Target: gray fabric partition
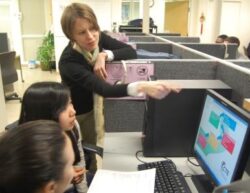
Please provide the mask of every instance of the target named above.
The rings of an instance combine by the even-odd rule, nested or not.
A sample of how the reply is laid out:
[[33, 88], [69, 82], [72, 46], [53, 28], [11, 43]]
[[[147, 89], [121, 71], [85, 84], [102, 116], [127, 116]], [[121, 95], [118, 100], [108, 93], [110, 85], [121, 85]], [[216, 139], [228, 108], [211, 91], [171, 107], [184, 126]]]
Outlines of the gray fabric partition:
[[[182, 43], [182, 45], [186, 46], [193, 49], [197, 50], [210, 55], [213, 56], [223, 59], [224, 59], [225, 53], [226, 48], [224, 44], [212, 44], [198, 43], [200, 44], [194, 43]], [[225, 59], [235, 59], [236, 57], [237, 46], [234, 44], [230, 44], [227, 49], [228, 57]]]
[[181, 56], [182, 59], [208, 59], [204, 56], [196, 53], [191, 50], [188, 50], [182, 47], [175, 45], [174, 44], [172, 50], [174, 55], [178, 55]]
[[[137, 32], [123, 32], [128, 36], [148, 36], [148, 34], [147, 33]], [[158, 36], [179, 36], [182, 34], [178, 33], [150, 33], [150, 34]]]
[[180, 38], [181, 34], [179, 33], [152, 33], [152, 35], [161, 36], [179, 36]]
[[181, 37], [175, 36], [159, 36], [161, 37], [168, 40], [178, 43], [185, 43], [183, 42], [190, 43], [200, 43], [200, 38], [198, 37], [189, 37], [179, 36]]
[[163, 42], [140, 42], [136, 43], [136, 49], [143, 49], [148, 51], [157, 52], [161, 52], [170, 53], [174, 52], [172, 50], [172, 44]]
[[216, 73], [216, 79], [220, 79], [221, 80], [225, 83], [229, 85], [233, 90], [232, 95], [232, 99], [238, 106], [242, 106], [243, 100], [245, 98], [250, 98], [250, 73], [248, 72], [243, 72], [231, 67], [227, 65], [221, 64], [218, 63]]
[[163, 42], [163, 41], [158, 39], [154, 37], [148, 36], [129, 36], [129, 42]]
[[250, 69], [250, 60], [228, 60], [231, 62], [242, 67], [244, 67]]
[[176, 56], [179, 58], [184, 59], [207, 59], [206, 57], [197, 53], [196, 53], [189, 49], [184, 49], [186, 48], [182, 46], [178, 46], [170, 43], [160, 42], [140, 42], [136, 43], [136, 49], [143, 49], [148, 51], [157, 52], [163, 52], [175, 55]]
[[216, 77], [216, 72], [217, 64], [215, 61], [199, 60], [165, 60], [163, 61], [151, 60], [153, 64], [154, 62], [155, 68], [155, 76], [159, 79], [215, 79]]
[[[144, 101], [140, 100], [133, 100], [111, 99], [104, 99], [104, 111], [105, 127], [107, 132], [123, 132], [138, 131], [142, 131], [143, 125], [144, 105]], [[151, 60], [155, 66], [155, 74], [158, 79], [208, 79], [215, 79], [216, 75], [216, 69], [217, 63], [213, 61], [202, 60]]]
[[142, 131], [143, 125], [144, 107], [145, 101], [143, 100], [127, 100], [105, 99], [104, 102], [104, 114], [105, 126], [106, 132], [125, 132], [138, 131]]

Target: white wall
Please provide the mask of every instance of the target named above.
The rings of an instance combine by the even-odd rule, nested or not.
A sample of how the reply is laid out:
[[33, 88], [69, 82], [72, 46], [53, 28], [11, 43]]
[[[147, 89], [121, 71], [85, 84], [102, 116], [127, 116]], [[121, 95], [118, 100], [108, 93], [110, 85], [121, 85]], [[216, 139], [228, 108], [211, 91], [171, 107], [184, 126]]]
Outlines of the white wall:
[[165, 15], [164, 10], [165, 12], [165, 0], [156, 0], [153, 2], [155, 2], [153, 6], [148, 10], [150, 11], [149, 15], [154, 21], [155, 25], [157, 25], [158, 29], [157, 28], [158, 33], [163, 33], [164, 31], [164, 22], [165, 18], [164, 20]]
[[[189, 36], [201, 36], [201, 42], [214, 42], [217, 35], [222, 34], [226, 34], [230, 36], [236, 36], [240, 39], [241, 43], [240, 50], [242, 53], [242, 46], [247, 46], [250, 41], [250, 27], [249, 23], [250, 13], [250, 0], [201, 0], [203, 1], [197, 0], [190, 0], [190, 7], [189, 30]], [[203, 12], [206, 18], [204, 25], [204, 31], [202, 35], [200, 35], [200, 23], [199, 18], [202, 12]]]
[[55, 43], [55, 47], [56, 63], [58, 67], [58, 62], [60, 58], [60, 56], [64, 48], [67, 44], [68, 40], [64, 35], [61, 28], [60, 21], [61, 15], [65, 7], [72, 2], [76, 2], [85, 3], [89, 5], [94, 11], [97, 17], [99, 25], [102, 31], [103, 30], [111, 30], [112, 24], [113, 22], [117, 22], [120, 23], [119, 16], [117, 15], [121, 15], [121, 9], [117, 9], [118, 3], [122, 1], [118, 0], [120, 1], [110, 0], [101, 0], [103, 1], [95, 0], [80, 0], [76, 1], [68, 0], [54, 0], [52, 1], [53, 23], [54, 31]]
[[240, 12], [241, 14], [239, 20], [239, 27], [237, 35], [239, 38], [241, 42], [241, 46], [240, 47], [242, 52], [242, 47], [245, 46], [247, 46], [250, 41], [250, 27], [249, 23], [250, 13], [250, 1], [248, 0], [242, 0], [242, 3]]
[[[201, 1], [197, 0], [191, 0], [190, 3], [190, 7], [189, 28], [189, 36], [198, 36], [201, 38], [201, 42], [214, 42], [215, 36], [216, 38], [219, 33], [220, 19], [221, 0], [205, 0]], [[203, 23], [203, 31], [201, 35], [201, 25], [200, 18], [203, 13], [205, 17], [205, 21]]]
[[[240, 50], [242, 51], [242, 46], [247, 46], [250, 41], [250, 27], [248, 19], [250, 16], [250, 1], [248, 0], [190, 0], [189, 25], [188, 32], [189, 36], [198, 36], [201, 38], [201, 42], [213, 43], [218, 35], [224, 33], [230, 36], [237, 36], [241, 42]], [[121, 22], [121, 0], [105, 0], [101, 1], [97, 0], [79, 0], [76, 2], [83, 2], [89, 4], [95, 12], [97, 16], [99, 24], [102, 30], [111, 30], [112, 24], [113, 22], [117, 22], [118, 26]], [[68, 42], [61, 31], [60, 20], [61, 14], [64, 6], [73, 0], [53, 0], [53, 15], [55, 35], [56, 51], [56, 60], [57, 62], [63, 49]], [[165, 0], [155, 0], [155, 4], [150, 10], [149, 16], [153, 18], [158, 28], [159, 33], [164, 31]], [[235, 18], [237, 26], [232, 25], [232, 20], [230, 19], [225, 20], [227, 12], [224, 11], [227, 6], [233, 2], [239, 4], [237, 11], [230, 12], [230, 17]], [[200, 17], [203, 12], [205, 16], [205, 21], [203, 25], [203, 33], [200, 34], [201, 23], [200, 22]], [[143, 0], [141, 0], [140, 17], [143, 17], [142, 8]], [[232, 31], [236, 31], [233, 34]]]

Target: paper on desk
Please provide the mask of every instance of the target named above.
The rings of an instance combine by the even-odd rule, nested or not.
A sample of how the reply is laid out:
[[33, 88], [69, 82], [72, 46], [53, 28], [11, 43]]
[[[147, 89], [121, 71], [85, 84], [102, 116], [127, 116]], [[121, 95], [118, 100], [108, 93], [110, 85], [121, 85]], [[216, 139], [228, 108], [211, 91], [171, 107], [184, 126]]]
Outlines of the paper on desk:
[[156, 170], [154, 169], [149, 169], [147, 170], [138, 171], [132, 172], [124, 172], [105, 170], [99, 170], [97, 171], [93, 180], [90, 187], [89, 188], [88, 193], [118, 193], [116, 192], [123, 193], [153, 193], [154, 191], [155, 177]]

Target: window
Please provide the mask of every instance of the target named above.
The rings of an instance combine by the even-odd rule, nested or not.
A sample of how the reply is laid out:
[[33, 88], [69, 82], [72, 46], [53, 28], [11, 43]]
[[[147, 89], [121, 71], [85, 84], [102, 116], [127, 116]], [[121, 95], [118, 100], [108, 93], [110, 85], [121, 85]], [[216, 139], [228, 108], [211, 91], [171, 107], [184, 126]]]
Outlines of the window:
[[139, 18], [139, 10], [140, 4], [139, 0], [123, 0], [122, 3], [122, 23], [127, 25], [128, 21]]

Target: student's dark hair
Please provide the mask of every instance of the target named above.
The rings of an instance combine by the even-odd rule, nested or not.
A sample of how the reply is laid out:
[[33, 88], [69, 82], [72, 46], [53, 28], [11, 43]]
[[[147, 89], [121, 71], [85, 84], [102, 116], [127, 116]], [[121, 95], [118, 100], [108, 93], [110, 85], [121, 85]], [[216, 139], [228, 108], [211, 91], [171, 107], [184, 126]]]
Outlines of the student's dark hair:
[[234, 36], [229, 36], [231, 37], [226, 38], [226, 41], [230, 42], [228, 43], [233, 43], [237, 44], [238, 48], [240, 46], [240, 42], [239, 38], [238, 38]]
[[222, 34], [220, 35], [216, 38], [220, 38], [224, 40], [228, 37], [226, 34]]
[[19, 125], [18, 128], [9, 130], [0, 137], [0, 193], [34, 193], [36, 192], [50, 181], [60, 181], [63, 177], [63, 176], [67, 161], [65, 155], [66, 136], [60, 127], [59, 124], [53, 121], [38, 120]]
[[29, 121], [41, 119], [48, 120], [53, 120], [58, 121], [59, 115], [66, 107], [70, 98], [70, 90], [64, 85], [60, 83], [56, 82], [38, 82], [33, 84], [24, 92], [23, 99], [21, 107], [21, 111], [19, 119], [19, 124]]
[[[21, 107], [21, 111], [19, 119], [19, 124], [25, 123], [25, 122], [43, 119], [44, 120], [53, 120], [57, 122], [59, 121], [59, 115], [66, 107], [70, 99], [70, 91], [67, 86], [63, 85], [62, 83], [54, 82], [37, 82], [28, 87], [23, 96], [23, 99]], [[71, 139], [74, 152], [75, 156], [75, 160], [74, 164], [80, 161], [80, 154], [78, 149], [77, 142], [74, 137], [71, 131], [66, 131], [67, 134]], [[78, 140], [79, 136], [76, 130], [74, 130], [74, 131]]]

